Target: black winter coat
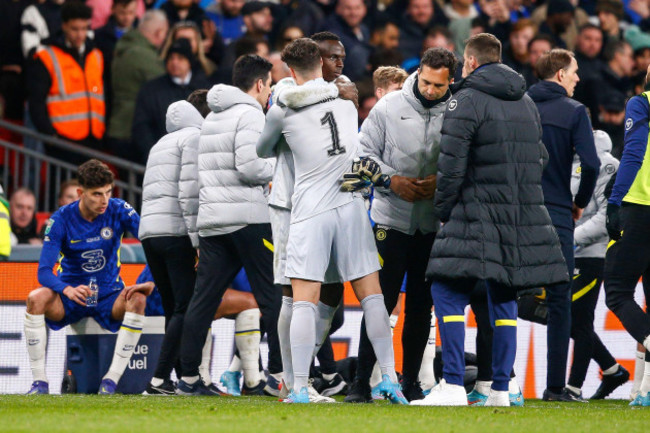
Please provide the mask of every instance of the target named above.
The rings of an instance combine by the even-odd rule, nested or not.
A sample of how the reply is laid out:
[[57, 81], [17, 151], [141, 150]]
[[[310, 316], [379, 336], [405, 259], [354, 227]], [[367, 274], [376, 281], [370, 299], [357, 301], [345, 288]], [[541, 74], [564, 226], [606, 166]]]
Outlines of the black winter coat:
[[444, 224], [438, 234], [432, 250], [428, 273], [433, 279], [468, 278], [492, 281], [516, 288], [537, 287], [569, 280], [558, 237], [545, 207], [541, 184], [542, 171], [549, 157], [542, 142], [542, 128], [535, 104], [525, 93], [525, 82], [523, 77], [505, 65], [496, 63], [482, 66], [461, 82], [459, 88], [448, 105], [442, 128], [441, 152], [438, 164], [437, 187], [434, 203], [436, 213]]

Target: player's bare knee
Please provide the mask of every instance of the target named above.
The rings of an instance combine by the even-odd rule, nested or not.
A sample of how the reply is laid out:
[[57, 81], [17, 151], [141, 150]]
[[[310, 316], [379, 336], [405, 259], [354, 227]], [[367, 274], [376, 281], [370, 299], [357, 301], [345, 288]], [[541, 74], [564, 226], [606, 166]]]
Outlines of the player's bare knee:
[[126, 311], [138, 314], [144, 314], [145, 309], [146, 305], [146, 295], [137, 292], [132, 294], [131, 298], [127, 302], [126, 307]]
[[31, 291], [27, 297], [26, 306], [27, 304], [27, 312], [30, 314], [44, 314], [48, 304], [51, 302], [52, 295], [52, 291], [46, 288], [42, 287]]

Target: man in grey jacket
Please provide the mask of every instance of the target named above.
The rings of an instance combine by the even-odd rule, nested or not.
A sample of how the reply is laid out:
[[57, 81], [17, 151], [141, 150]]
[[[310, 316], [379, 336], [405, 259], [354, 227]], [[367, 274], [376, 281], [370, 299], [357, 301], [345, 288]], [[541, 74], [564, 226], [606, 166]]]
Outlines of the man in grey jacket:
[[[212, 111], [203, 123], [199, 146], [199, 208], [197, 221], [200, 255], [196, 288], [186, 314], [181, 347], [181, 366], [183, 373], [176, 392], [183, 395], [206, 395], [206, 389], [199, 379], [199, 369], [201, 354], [207, 331], [226, 289], [243, 265], [249, 279], [253, 293], [262, 313], [262, 321], [269, 340], [269, 373], [279, 373], [282, 369], [277, 333], [277, 322], [281, 301], [281, 290], [273, 284], [272, 239], [267, 200], [268, 184], [273, 174], [274, 162], [257, 157], [255, 145], [265, 124], [263, 108], [267, 103], [270, 93], [272, 64], [256, 55], [245, 55], [235, 63], [233, 73], [233, 86], [216, 85], [208, 93], [208, 105]], [[248, 393], [260, 393], [265, 384], [261, 381], [257, 388]]]
[[177, 363], [185, 313], [194, 289], [196, 275], [194, 269], [197, 256], [198, 238], [196, 227], [196, 218], [198, 206], [196, 183], [187, 182], [187, 172], [183, 177], [183, 161], [195, 159], [203, 120], [209, 111], [203, 91], [203, 101], [193, 92], [188, 101], [178, 101], [169, 106], [166, 117], [167, 134], [151, 148], [144, 177], [142, 212], [139, 236], [151, 271], [162, 298], [166, 321], [166, 330], [156, 370], [146, 392], [150, 394], [174, 394], [174, 386], [170, 379], [170, 373]]
[[[386, 307], [390, 314], [396, 305], [405, 274], [407, 274], [405, 320], [402, 342], [404, 350], [403, 379], [403, 391], [408, 400], [418, 400], [424, 397], [418, 381], [420, 367], [429, 332], [432, 302], [431, 293], [424, 280], [428, 259], [439, 224], [434, 214], [433, 204], [443, 116], [450, 96], [449, 86], [456, 70], [457, 61], [453, 53], [443, 48], [432, 48], [424, 54], [419, 69], [407, 79], [401, 90], [387, 95], [377, 103], [362, 126], [360, 134], [361, 155], [370, 157], [379, 163], [383, 173], [391, 177], [389, 189], [376, 189], [370, 217], [376, 222], [375, 237], [382, 267], [379, 274]], [[358, 366], [355, 382], [345, 402], [371, 402], [369, 380], [375, 359], [367, 334], [362, 321]]]

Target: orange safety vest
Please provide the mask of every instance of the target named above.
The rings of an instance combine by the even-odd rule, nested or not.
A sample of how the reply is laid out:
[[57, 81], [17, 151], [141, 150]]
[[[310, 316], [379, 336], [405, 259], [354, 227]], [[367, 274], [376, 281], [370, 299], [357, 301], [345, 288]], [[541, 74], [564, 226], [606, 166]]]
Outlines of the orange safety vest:
[[71, 140], [80, 141], [91, 135], [100, 140], [103, 136], [105, 131], [105, 112], [103, 76], [103, 58], [101, 52], [97, 49], [93, 49], [86, 57], [85, 66], [82, 70], [79, 64], [72, 56], [56, 46], [44, 46], [35, 54], [44, 64], [50, 75], [52, 83], [46, 100], [49, 117], [58, 134]]

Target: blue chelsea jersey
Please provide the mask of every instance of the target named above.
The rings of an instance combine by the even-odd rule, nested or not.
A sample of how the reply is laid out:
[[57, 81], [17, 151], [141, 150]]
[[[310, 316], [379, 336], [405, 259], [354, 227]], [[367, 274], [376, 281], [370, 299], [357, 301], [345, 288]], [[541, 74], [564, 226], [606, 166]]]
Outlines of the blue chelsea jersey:
[[[105, 297], [113, 291], [122, 289], [124, 284], [120, 276], [120, 248], [123, 235], [127, 231], [137, 237], [140, 217], [130, 204], [121, 199], [111, 198], [106, 211], [91, 222], [84, 219], [81, 215], [78, 201], [62, 207], [51, 216], [47, 223], [39, 265], [38, 275], [39, 283], [59, 293], [68, 285], [73, 287], [83, 284], [88, 284], [91, 278], [95, 277], [99, 286], [99, 298]], [[51, 272], [57, 262], [56, 275]]]

